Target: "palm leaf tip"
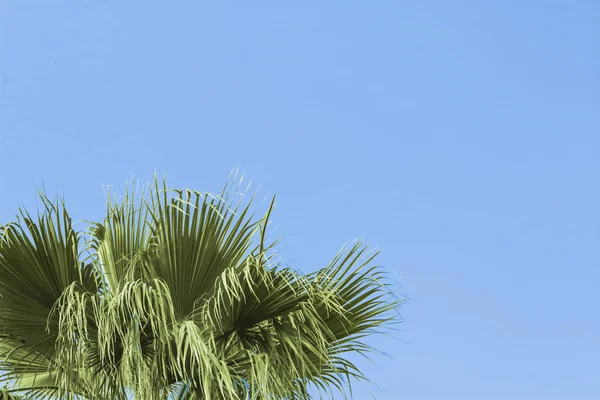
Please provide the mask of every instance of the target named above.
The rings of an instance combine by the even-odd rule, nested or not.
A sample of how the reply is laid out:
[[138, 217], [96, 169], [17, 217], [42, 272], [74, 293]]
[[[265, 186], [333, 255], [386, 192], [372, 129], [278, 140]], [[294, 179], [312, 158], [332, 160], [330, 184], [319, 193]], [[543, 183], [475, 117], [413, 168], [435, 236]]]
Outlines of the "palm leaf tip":
[[360, 242], [338, 253], [327, 267], [307, 275], [275, 263], [272, 255], [274, 243], [267, 243], [268, 223], [274, 208], [274, 197], [263, 218], [255, 218], [251, 211], [252, 197], [236, 195], [238, 187], [229, 183], [219, 196], [187, 189], [172, 190], [158, 178], [147, 191], [137, 194], [129, 189], [119, 200], [109, 198], [106, 217], [83, 232], [75, 231], [62, 201], [52, 202], [43, 196], [44, 210], [36, 220], [23, 210], [16, 222], [0, 227], [0, 370], [22, 395], [52, 398], [64, 397], [125, 399], [133, 394], [138, 398], [221, 399], [281, 399], [310, 398], [310, 392], [345, 391], [352, 379], [366, 379], [347, 356], [351, 354], [366, 354], [370, 349], [364, 338], [383, 331], [398, 318], [394, 312], [402, 303], [394, 296], [383, 269], [372, 264], [377, 253], [370, 253]]

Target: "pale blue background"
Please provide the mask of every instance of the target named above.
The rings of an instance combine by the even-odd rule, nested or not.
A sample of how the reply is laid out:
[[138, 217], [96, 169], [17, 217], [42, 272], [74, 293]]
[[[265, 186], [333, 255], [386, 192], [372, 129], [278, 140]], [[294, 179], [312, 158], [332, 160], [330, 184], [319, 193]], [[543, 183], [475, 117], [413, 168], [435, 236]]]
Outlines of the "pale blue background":
[[[100, 219], [104, 210], [103, 184], [114, 184], [118, 192], [132, 173], [143, 179], [165, 172], [173, 185], [215, 191], [236, 165], [266, 194], [278, 193], [277, 235], [283, 238], [282, 258], [306, 272], [323, 266], [345, 241], [358, 237], [385, 250], [379, 260], [402, 286], [399, 292], [414, 299], [402, 312], [407, 321], [393, 339], [383, 338], [375, 344], [387, 353], [359, 363], [383, 390], [377, 399], [600, 399], [600, 108], [599, 3], [595, 1], [400, 1], [30, 1], [0, 1], [0, 223], [10, 221], [20, 203], [33, 207], [35, 190], [44, 181], [49, 193], [64, 193], [75, 219]], [[356, 386], [355, 399], [367, 398], [368, 387]]]

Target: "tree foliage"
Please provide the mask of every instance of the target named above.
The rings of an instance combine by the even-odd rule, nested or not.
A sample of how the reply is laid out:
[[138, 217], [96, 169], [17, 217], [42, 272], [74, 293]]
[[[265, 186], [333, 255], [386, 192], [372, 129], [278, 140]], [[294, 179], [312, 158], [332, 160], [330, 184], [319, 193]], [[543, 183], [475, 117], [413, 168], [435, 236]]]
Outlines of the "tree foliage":
[[141, 195], [130, 189], [120, 200], [108, 198], [106, 218], [81, 232], [76, 230], [62, 200], [52, 201], [42, 194], [43, 211], [35, 218], [22, 208], [15, 222], [0, 227], [0, 378], [7, 386], [1, 393], [4, 399], [32, 398], [121, 399], [307, 399], [310, 393], [346, 392], [351, 380], [365, 378], [346, 355], [370, 351], [363, 339], [397, 318], [393, 312], [399, 303], [390, 291], [381, 269], [373, 264], [374, 254], [358, 243], [339, 252], [327, 267], [306, 275], [278, 263], [273, 250], [276, 243], [268, 243], [266, 232], [274, 201], [265, 216], [257, 219], [251, 212], [252, 201], [228, 183], [219, 197], [188, 189], [174, 191], [157, 180]]

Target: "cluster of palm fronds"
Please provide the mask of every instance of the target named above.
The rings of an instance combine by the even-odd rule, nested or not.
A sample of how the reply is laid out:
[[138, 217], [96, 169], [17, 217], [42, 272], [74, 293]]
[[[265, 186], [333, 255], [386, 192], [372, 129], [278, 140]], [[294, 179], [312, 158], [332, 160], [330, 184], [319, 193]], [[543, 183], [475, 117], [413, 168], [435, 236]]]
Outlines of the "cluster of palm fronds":
[[0, 393], [5, 399], [26, 396], [33, 398], [120, 399], [284, 399], [309, 398], [309, 390], [323, 393], [335, 389], [344, 390], [351, 379], [363, 377], [358, 369], [345, 357], [348, 353], [365, 353], [369, 348], [362, 339], [396, 317], [391, 313], [398, 304], [382, 278], [382, 271], [371, 264], [374, 254], [368, 254], [360, 243], [339, 253], [327, 267], [306, 276], [279, 264], [272, 256], [274, 243], [266, 243], [266, 228], [274, 203], [263, 218], [255, 219], [250, 212], [250, 203], [228, 185], [220, 197], [190, 190], [168, 190], [165, 182], [156, 182], [137, 200], [131, 190], [119, 201], [109, 199], [105, 221], [91, 224], [88, 230], [77, 233], [62, 201], [52, 201], [41, 195], [45, 210], [35, 218], [22, 209], [16, 221], [0, 227], [0, 380], [9, 386]]

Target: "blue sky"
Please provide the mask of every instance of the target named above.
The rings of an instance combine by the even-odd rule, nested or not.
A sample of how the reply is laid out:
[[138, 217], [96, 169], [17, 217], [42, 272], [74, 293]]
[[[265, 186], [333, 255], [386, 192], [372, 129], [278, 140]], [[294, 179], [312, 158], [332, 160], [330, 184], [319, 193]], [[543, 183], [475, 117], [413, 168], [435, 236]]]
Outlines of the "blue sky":
[[[285, 2], [26, 1], [0, 2], [0, 224], [12, 219], [20, 203], [32, 207], [42, 179], [49, 193], [64, 193], [74, 219], [101, 219], [104, 209], [103, 185], [112, 184], [118, 192], [133, 174], [144, 181], [155, 172], [168, 175], [171, 185], [217, 191], [233, 167], [239, 167], [265, 195], [278, 194], [274, 235], [282, 237], [281, 256], [290, 264], [307, 272], [325, 265], [343, 243], [356, 237], [384, 249], [379, 261], [402, 286], [398, 291], [413, 298], [401, 313], [406, 320], [395, 336], [379, 338], [375, 344], [387, 354], [359, 363], [382, 389], [376, 399], [600, 399], [600, 243], [600, 101], [599, 4], [594, 1], [307, 1]], [[356, 386], [355, 399], [368, 398], [369, 387]]]

